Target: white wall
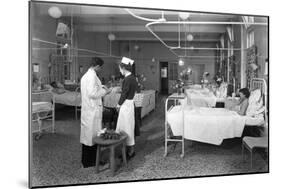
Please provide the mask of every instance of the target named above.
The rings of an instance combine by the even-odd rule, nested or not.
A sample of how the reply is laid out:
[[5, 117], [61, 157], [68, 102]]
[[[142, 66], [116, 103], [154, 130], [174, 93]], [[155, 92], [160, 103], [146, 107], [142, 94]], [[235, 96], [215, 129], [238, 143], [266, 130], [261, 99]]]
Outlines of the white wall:
[[[90, 32], [78, 31], [78, 48], [81, 49], [87, 49], [108, 54], [110, 53], [110, 48], [109, 41], [107, 37], [107, 34], [103, 33], [94, 33]], [[105, 80], [108, 80], [111, 75], [115, 75], [119, 74], [117, 63], [117, 59], [108, 57], [102, 57], [104, 55], [95, 54], [83, 51], [79, 51], [78, 54], [78, 66], [83, 66], [83, 73], [80, 74], [80, 78], [87, 70], [91, 62], [92, 57], [96, 56], [100, 57], [104, 60], [104, 65], [102, 70], [100, 74], [101, 78], [105, 78]], [[119, 44], [116, 40], [111, 43], [111, 50], [112, 55], [119, 55]]]
[[39, 4], [32, 3], [31, 5], [30, 18], [31, 28], [30, 26], [31, 36], [31, 64], [34, 63], [39, 63], [40, 67], [40, 73], [37, 74], [41, 76], [41, 77], [45, 77], [49, 76], [48, 73], [48, 65], [50, 61], [49, 57], [51, 53], [55, 52], [55, 50], [45, 49], [37, 49], [40, 48], [55, 48], [55, 46], [51, 44], [42, 43], [42, 42], [33, 41], [32, 39], [35, 38], [47, 41], [55, 42], [56, 40], [55, 34], [56, 32], [56, 20], [48, 15], [45, 15], [39, 14], [38, 10], [36, 7], [41, 5]]

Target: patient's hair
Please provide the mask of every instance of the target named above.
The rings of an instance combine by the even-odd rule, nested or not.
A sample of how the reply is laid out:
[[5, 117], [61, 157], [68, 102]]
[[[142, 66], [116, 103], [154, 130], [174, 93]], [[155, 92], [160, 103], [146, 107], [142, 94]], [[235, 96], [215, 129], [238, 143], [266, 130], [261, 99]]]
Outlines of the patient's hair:
[[244, 94], [246, 98], [249, 98], [250, 94], [250, 92], [248, 88], [243, 88], [238, 91]]
[[54, 81], [49, 84], [54, 88], [59, 88], [56, 82]]
[[132, 72], [132, 65], [128, 64], [128, 65], [121, 62], [120, 64], [119, 62], [119, 66], [124, 69], [130, 72]]
[[104, 62], [101, 58], [97, 57], [93, 57], [92, 60], [90, 67], [91, 65], [91, 67], [100, 66], [101, 67], [104, 63]]

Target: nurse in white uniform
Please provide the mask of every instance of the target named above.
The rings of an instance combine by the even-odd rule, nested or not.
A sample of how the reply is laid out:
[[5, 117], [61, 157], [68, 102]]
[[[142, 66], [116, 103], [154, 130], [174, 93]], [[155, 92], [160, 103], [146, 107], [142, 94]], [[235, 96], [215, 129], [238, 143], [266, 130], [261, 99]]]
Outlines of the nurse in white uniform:
[[93, 142], [93, 137], [97, 136], [97, 132], [102, 129], [102, 109], [103, 111], [102, 102], [102, 97], [111, 91], [103, 86], [101, 82], [96, 73], [100, 71], [103, 64], [103, 60], [97, 57], [93, 58], [91, 66], [81, 79], [81, 96], [82, 100], [81, 111], [81, 126], [80, 141], [82, 145], [82, 164], [84, 168], [93, 166], [95, 165], [96, 151], [96, 146]]
[[135, 93], [137, 89], [137, 84], [135, 76], [132, 73], [132, 66], [134, 62], [134, 61], [128, 58], [124, 57], [123, 57], [120, 64], [119, 65], [119, 69], [122, 75], [125, 77], [122, 84], [122, 91], [117, 107], [117, 109], [119, 112], [116, 129], [116, 132], [122, 133], [120, 132], [126, 133], [128, 137], [126, 142], [127, 146], [127, 155], [129, 159], [133, 157], [135, 154], [134, 150], [135, 140], [134, 132], [135, 126], [135, 122], [134, 103], [133, 99], [135, 95]]

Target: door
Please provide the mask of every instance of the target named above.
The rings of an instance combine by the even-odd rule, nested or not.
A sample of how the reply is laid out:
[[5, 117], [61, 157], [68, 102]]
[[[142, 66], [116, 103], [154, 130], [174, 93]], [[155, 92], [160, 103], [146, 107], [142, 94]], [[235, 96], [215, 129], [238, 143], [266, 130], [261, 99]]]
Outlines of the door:
[[159, 66], [160, 64], [160, 90], [161, 94], [168, 94], [168, 62], [160, 62]]

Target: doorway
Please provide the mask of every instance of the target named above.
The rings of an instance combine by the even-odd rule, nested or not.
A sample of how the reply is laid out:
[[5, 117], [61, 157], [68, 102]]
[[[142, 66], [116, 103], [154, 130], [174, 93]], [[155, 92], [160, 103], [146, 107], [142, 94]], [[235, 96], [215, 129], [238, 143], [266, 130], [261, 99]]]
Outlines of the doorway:
[[167, 95], [168, 93], [168, 88], [169, 90], [168, 83], [168, 62], [160, 62], [160, 93], [163, 94]]

